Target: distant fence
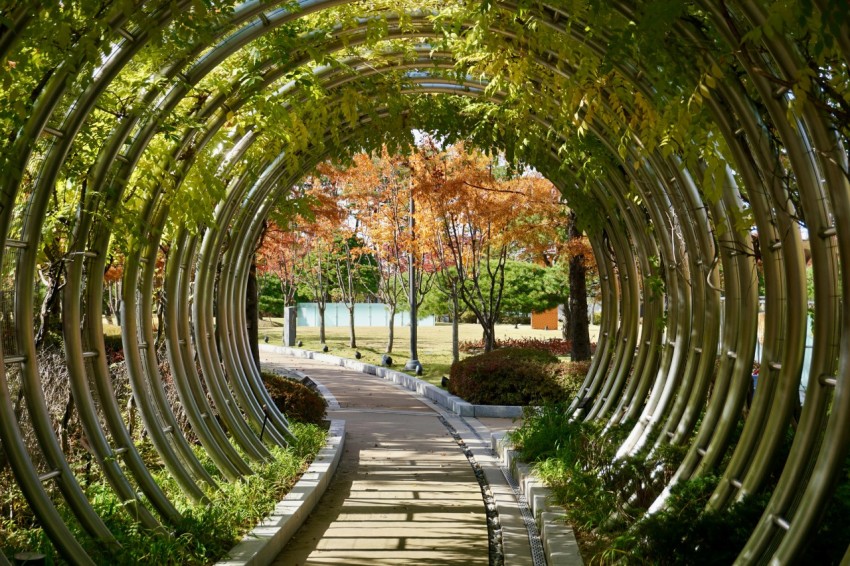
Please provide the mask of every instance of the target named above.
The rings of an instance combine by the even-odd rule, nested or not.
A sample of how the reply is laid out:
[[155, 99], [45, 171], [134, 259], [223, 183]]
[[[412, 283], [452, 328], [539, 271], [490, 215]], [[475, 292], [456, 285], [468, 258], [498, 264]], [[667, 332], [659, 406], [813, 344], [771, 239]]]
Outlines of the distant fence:
[[[355, 326], [364, 326], [385, 327], [389, 326], [389, 312], [384, 304], [378, 303], [355, 303], [354, 312]], [[327, 303], [325, 311], [325, 327], [347, 327], [349, 323], [349, 312], [344, 303]], [[319, 326], [319, 315], [317, 303], [297, 303], [297, 326]], [[410, 326], [409, 312], [401, 312], [394, 316], [394, 326]], [[435, 320], [434, 315], [418, 319], [418, 326], [435, 326]]]

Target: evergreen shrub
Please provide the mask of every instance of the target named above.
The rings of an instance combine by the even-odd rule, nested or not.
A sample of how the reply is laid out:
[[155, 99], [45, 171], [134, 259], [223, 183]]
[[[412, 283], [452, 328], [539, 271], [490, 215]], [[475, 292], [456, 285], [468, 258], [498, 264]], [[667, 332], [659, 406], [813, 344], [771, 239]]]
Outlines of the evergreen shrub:
[[327, 404], [322, 396], [308, 387], [296, 381], [274, 373], [263, 371], [262, 375], [264, 383], [276, 406], [288, 419], [311, 424], [322, 425], [326, 415]]
[[501, 348], [493, 351], [464, 359], [452, 365], [449, 384], [449, 392], [473, 404], [494, 405], [538, 405], [568, 401], [574, 396], [587, 370], [587, 364], [577, 364], [565, 363], [549, 352], [533, 349], [511, 348]]

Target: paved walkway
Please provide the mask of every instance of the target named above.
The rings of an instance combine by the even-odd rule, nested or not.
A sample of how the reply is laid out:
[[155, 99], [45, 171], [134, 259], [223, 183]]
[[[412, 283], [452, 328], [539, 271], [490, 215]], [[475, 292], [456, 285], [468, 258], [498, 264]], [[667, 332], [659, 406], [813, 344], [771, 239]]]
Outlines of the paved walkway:
[[340, 407], [329, 411], [329, 418], [346, 420], [345, 449], [337, 472], [319, 505], [273, 564], [277, 566], [334, 565], [460, 565], [489, 564], [488, 533], [482, 491], [468, 459], [446, 425], [455, 428], [484, 469], [500, 511], [505, 540], [506, 564], [531, 564], [528, 537], [518, 513], [502, 512], [499, 500], [514, 495], [506, 483], [499, 485], [498, 467], [484, 446], [489, 439], [488, 430], [506, 429], [514, 424], [508, 419], [487, 419], [486, 425], [474, 419], [462, 419], [448, 415], [408, 391], [376, 377], [315, 361], [262, 352], [263, 365], [300, 370], [330, 390]]

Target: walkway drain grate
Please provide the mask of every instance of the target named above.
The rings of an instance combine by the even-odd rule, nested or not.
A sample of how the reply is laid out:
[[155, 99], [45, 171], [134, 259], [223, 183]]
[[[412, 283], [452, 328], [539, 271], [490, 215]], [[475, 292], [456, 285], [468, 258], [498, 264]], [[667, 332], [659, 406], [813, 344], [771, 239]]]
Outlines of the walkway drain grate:
[[[450, 433], [467, 458], [477, 478], [485, 505], [488, 531], [489, 551], [489, 566], [504, 566], [504, 553], [502, 531], [498, 512], [492, 492], [483, 470], [470, 449], [457, 431], [441, 414], [438, 418]], [[538, 564], [535, 559], [535, 566]]]
[[[517, 504], [527, 531], [533, 566], [547, 566], [547, 562], [541, 536], [525, 496], [517, 483], [508, 469], [503, 466], [499, 466], [499, 468], [505, 478], [507, 483], [513, 491]], [[460, 419], [481, 442], [486, 445], [485, 441], [474, 427], [470, 426], [464, 418], [460, 416]], [[494, 450], [490, 449], [490, 453], [499, 461], [499, 456]]]
[[532, 559], [534, 566], [546, 566], [547, 562], [540, 534], [526, 498], [519, 486], [508, 469], [503, 466], [499, 466], [508, 484], [512, 489], [517, 500], [519, 509], [528, 532], [529, 542], [531, 549]]

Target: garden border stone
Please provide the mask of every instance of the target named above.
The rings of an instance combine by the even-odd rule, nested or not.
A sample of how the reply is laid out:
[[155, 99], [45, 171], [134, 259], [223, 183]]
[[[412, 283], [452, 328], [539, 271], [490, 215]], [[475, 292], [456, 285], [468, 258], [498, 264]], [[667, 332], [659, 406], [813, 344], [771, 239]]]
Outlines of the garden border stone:
[[573, 529], [564, 522], [565, 508], [552, 504], [552, 492], [534, 472], [529, 465], [519, 460], [518, 453], [507, 439], [505, 432], [493, 432], [491, 436], [491, 447], [499, 456], [504, 467], [508, 469], [523, 493], [538, 526], [548, 564], [563, 566], [583, 566], [584, 564]]
[[242, 541], [229, 551], [227, 557], [216, 564], [219, 566], [262, 566], [270, 564], [279, 554], [287, 543], [308, 517], [326, 490], [338, 466], [344, 446], [345, 428], [345, 420], [331, 420], [325, 446], [319, 451], [311, 465], [292, 489], [275, 507], [273, 511], [245, 536]]
[[344, 367], [351, 370], [377, 376], [417, 393], [458, 416], [482, 418], [522, 418], [523, 406], [474, 405], [452, 394], [441, 388], [403, 372], [350, 359], [309, 350], [279, 346], [259, 344], [260, 351], [267, 351], [301, 358], [310, 359]]

